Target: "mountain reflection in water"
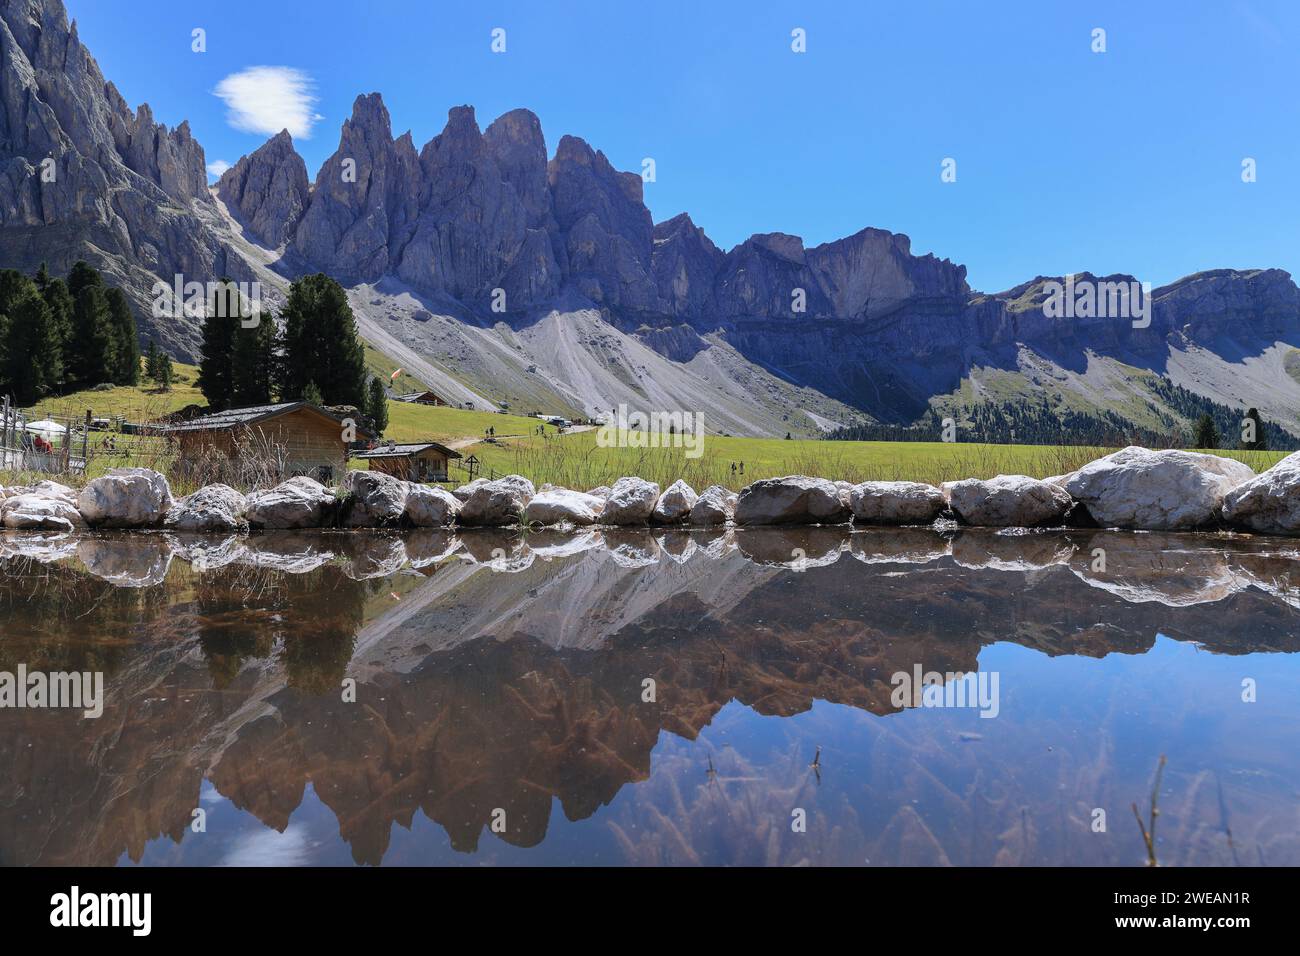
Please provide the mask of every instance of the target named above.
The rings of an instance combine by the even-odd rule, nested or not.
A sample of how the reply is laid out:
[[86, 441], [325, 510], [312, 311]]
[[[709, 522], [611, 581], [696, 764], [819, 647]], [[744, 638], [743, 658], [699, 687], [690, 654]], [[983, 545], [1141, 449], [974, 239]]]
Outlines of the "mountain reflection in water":
[[[1300, 865], [1300, 757], [1293, 743], [1300, 698], [1300, 542], [1249, 537], [1087, 531], [1015, 534], [967, 530], [802, 528], [729, 531], [285, 533], [245, 536], [9, 534], [0, 539], [0, 671], [103, 671], [105, 711], [97, 721], [70, 710], [0, 709], [0, 864], [343, 863], [1143, 864], [1146, 857], [1129, 804], [1146, 801], [1158, 755], [1169, 755], [1160, 799], [1162, 864]], [[1001, 704], [995, 720], [970, 709], [900, 708], [890, 676], [917, 668], [938, 672], [998, 672]], [[190, 828], [197, 808], [207, 814], [204, 833]], [[791, 828], [797, 808], [806, 812], [806, 833]], [[344, 701], [344, 680], [356, 681], [356, 703]], [[1253, 682], [1258, 700], [1243, 701], [1243, 681]]]

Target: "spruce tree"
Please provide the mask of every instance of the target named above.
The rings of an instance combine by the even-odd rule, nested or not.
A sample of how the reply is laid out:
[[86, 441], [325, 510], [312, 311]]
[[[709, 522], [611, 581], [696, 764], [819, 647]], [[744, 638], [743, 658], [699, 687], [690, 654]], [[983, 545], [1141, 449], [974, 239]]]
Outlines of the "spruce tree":
[[323, 273], [301, 278], [293, 283], [283, 315], [282, 356], [279, 364], [280, 392], [284, 400], [304, 399], [307, 382], [314, 382], [323, 401], [328, 404], [363, 407], [365, 399], [365, 380], [364, 349], [357, 335], [355, 320], [342, 287]]
[[160, 353], [156, 343], [153, 339], [150, 339], [146, 352], [145, 361], [145, 373], [147, 378], [152, 381], [157, 382], [159, 370]]
[[113, 381], [113, 372], [116, 366], [115, 338], [111, 311], [102, 284], [85, 283], [76, 295], [73, 313], [73, 331], [67, 360], [71, 376], [79, 388], [84, 388]]
[[212, 411], [222, 411], [233, 407], [235, 333], [239, 323], [238, 314], [230, 315], [232, 305], [237, 306], [238, 292], [234, 292], [235, 304], [230, 302], [227, 288], [219, 289], [208, 305], [202, 329], [198, 381], [198, 386]]
[[139, 382], [140, 368], [140, 352], [136, 319], [126, 296], [119, 288], [110, 288], [105, 292], [110, 310], [114, 343], [114, 364], [112, 381], [119, 385], [135, 385]]
[[388, 422], [387, 396], [383, 383], [379, 377], [372, 377], [369, 383], [365, 413], [373, 421], [375, 436], [381, 436], [387, 428]]
[[1194, 432], [1193, 447], [1200, 449], [1214, 449], [1219, 447], [1220, 437], [1217, 427], [1212, 416], [1207, 412], [1202, 414], [1196, 423]]
[[74, 301], [65, 280], [58, 278], [51, 278], [41, 293], [51, 310], [51, 316], [57, 332], [65, 361], [72, 350]]
[[308, 381], [302, 390], [300, 400], [316, 406], [320, 406], [324, 404], [320, 390], [313, 381]]
[[1265, 424], [1256, 408], [1251, 407], [1245, 417], [1253, 422], [1254, 441], [1247, 440], [1243, 437], [1241, 448], [1248, 450], [1262, 451], [1267, 450], [1268, 446], [1265, 432], [1266, 428]]
[[258, 325], [247, 328], [240, 326], [235, 330], [234, 357], [232, 375], [232, 401], [235, 408], [269, 404], [272, 400], [274, 375], [276, 358], [275, 353], [276, 342], [275, 323], [269, 315], [263, 315]]
[[29, 290], [9, 306], [6, 340], [7, 352], [3, 376], [12, 390], [16, 403], [29, 406], [52, 392], [62, 379], [61, 343], [49, 307], [34, 283], [29, 283]]
[[173, 374], [172, 360], [169, 354], [163, 353], [160, 357], [158, 382], [163, 391], [170, 391]]
[[103, 281], [99, 272], [83, 260], [78, 260], [71, 269], [67, 282], [70, 295], [75, 302], [84, 289], [91, 286], [103, 286]]

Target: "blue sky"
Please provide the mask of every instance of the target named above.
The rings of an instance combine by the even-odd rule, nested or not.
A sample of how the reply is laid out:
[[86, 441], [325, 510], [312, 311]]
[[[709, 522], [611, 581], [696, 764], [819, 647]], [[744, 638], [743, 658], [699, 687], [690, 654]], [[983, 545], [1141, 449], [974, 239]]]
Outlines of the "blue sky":
[[[1038, 274], [1129, 272], [1156, 285], [1207, 267], [1279, 267], [1300, 274], [1300, 3], [1278, 0], [1088, 3], [1044, 2], [686, 2], [442, 2], [438, 0], [225, 0], [219, 5], [153, 0], [65, 0], [85, 42], [132, 106], [147, 100], [161, 122], [189, 120], [210, 161], [234, 161], [267, 137], [233, 127], [220, 88], [268, 122], [282, 115], [311, 134], [294, 138], [314, 179], [358, 93], [382, 91], [397, 133], [411, 128], [418, 147], [442, 129], [449, 106], [472, 104], [482, 125], [521, 105], [539, 114], [551, 152], [563, 133], [579, 134], [623, 169], [640, 170], [643, 158], [655, 158], [658, 178], [645, 189], [656, 222], [686, 210], [725, 250], [756, 231], [800, 234], [809, 246], [874, 226], [909, 234], [914, 252], [929, 252], [967, 264], [972, 287], [996, 292]], [[277, 100], [222, 80], [258, 65], [294, 70], [312, 86], [314, 102], [295, 102], [290, 88]], [[1257, 162], [1257, 182], [1242, 183], [1240, 164], [1248, 156]], [[207, 30], [207, 53], [190, 51], [194, 27]], [[506, 29], [506, 53], [491, 52], [491, 30]], [[957, 182], [940, 182], [943, 159], [956, 159]], [[791, 51], [791, 30], [806, 30], [807, 53]], [[1092, 30], [1106, 29], [1106, 53], [1092, 53]]]

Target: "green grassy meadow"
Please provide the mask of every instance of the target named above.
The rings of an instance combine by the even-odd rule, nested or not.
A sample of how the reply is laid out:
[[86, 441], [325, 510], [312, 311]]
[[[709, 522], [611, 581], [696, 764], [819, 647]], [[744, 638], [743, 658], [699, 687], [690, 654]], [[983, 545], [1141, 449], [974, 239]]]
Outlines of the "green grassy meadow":
[[[988, 478], [1000, 473], [1024, 474], [1041, 478], [1071, 471], [1114, 449], [1079, 446], [1045, 446], [926, 442], [857, 442], [704, 436], [701, 455], [689, 458], [684, 448], [599, 447], [597, 429], [562, 435], [547, 424], [539, 436], [537, 419], [498, 413], [390, 402], [386, 437], [400, 443], [428, 440], [457, 445], [462, 455], [478, 457], [482, 474], [522, 474], [535, 482], [584, 489], [611, 483], [624, 475], [638, 475], [664, 486], [681, 477], [698, 490], [714, 483], [737, 489], [760, 478], [802, 473], [838, 480], [918, 480], [936, 484], [967, 477]], [[35, 409], [40, 416], [83, 417], [88, 408], [95, 417], [123, 416], [138, 423], [205, 400], [195, 385], [197, 368], [175, 363], [176, 382], [168, 393], [149, 387], [118, 387], [105, 391], [86, 390], [44, 402]], [[163, 442], [155, 438], [115, 435], [118, 455], [106, 455], [97, 449], [105, 433], [91, 433], [92, 455], [87, 477], [94, 477], [119, 466], [151, 467], [167, 473], [171, 462]], [[1214, 451], [1241, 460], [1260, 472], [1280, 460], [1286, 452]], [[43, 476], [0, 473], [0, 484], [28, 483]], [[452, 470], [453, 483], [463, 481], [465, 473]], [[495, 439], [485, 440], [487, 428], [495, 428]]]

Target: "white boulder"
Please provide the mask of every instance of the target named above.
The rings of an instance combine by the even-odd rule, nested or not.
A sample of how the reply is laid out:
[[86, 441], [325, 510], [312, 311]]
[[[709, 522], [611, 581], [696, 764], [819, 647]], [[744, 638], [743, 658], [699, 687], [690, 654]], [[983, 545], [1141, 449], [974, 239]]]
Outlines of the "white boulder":
[[660, 486], [656, 483], [647, 481], [638, 477], [624, 477], [617, 480], [605, 502], [599, 519], [602, 524], [623, 526], [644, 524], [648, 522], [660, 494]]
[[506, 526], [520, 523], [525, 509], [536, 493], [532, 481], [517, 475], [510, 475], [477, 485], [463, 502], [458, 515], [458, 522], [463, 525], [484, 526]]
[[1085, 505], [1091, 515], [1100, 526], [1149, 530], [1186, 530], [1209, 524], [1219, 517], [1227, 493], [1255, 476], [1253, 470], [1240, 462], [1214, 455], [1178, 450], [1154, 451], [1133, 445], [1086, 465], [1072, 475], [1065, 488], [1073, 498]]
[[247, 496], [247, 518], [251, 527], [268, 529], [294, 529], [319, 527], [326, 507], [334, 504], [335, 498], [322, 484], [308, 477], [301, 476], [292, 478], [269, 490], [254, 492]]
[[825, 479], [802, 476], [787, 476], [756, 481], [742, 490], [737, 499], [734, 521], [739, 525], [804, 524], [831, 524], [844, 522], [850, 514], [835, 483]]
[[651, 513], [650, 519], [652, 523], [663, 525], [678, 524], [687, 521], [699, 495], [682, 479], [677, 479], [660, 495]]
[[248, 525], [244, 518], [248, 505], [246, 496], [230, 486], [218, 483], [206, 486], [177, 502], [169, 511], [165, 520], [165, 526], [170, 529], [185, 532], [227, 532], [241, 530]]
[[698, 526], [711, 526], [724, 524], [733, 518], [738, 497], [736, 493], [720, 485], [711, 485], [700, 494], [690, 511], [690, 524]]
[[78, 527], [84, 527], [85, 523], [78, 509], [67, 499], [60, 497], [51, 497], [34, 493], [30, 493], [3, 499], [0, 503], [0, 517], [5, 528], [20, 530], [70, 531]]
[[869, 481], [852, 487], [849, 502], [855, 521], [868, 524], [902, 525], [907, 524], [931, 524], [948, 505], [942, 490], [931, 485], [910, 481]]
[[601, 498], [581, 492], [555, 487], [540, 492], [529, 501], [525, 509], [523, 519], [526, 525], [555, 525], [565, 523], [577, 526], [593, 525], [599, 518], [605, 503]]
[[174, 503], [166, 477], [156, 471], [143, 468], [114, 468], [106, 475], [92, 480], [83, 488], [77, 498], [77, 508], [88, 524], [107, 528], [130, 528], [153, 527], [162, 523]]
[[33, 487], [32, 491], [46, 497], [62, 498], [74, 504], [78, 494], [77, 490], [67, 485], [51, 480], [41, 480]]
[[1296, 452], [1283, 459], [1271, 468], [1233, 488], [1224, 497], [1223, 516], [1228, 522], [1259, 532], [1277, 534], [1300, 534], [1300, 452]]
[[350, 527], [373, 527], [390, 526], [399, 523], [405, 510], [409, 484], [396, 477], [382, 472], [366, 470], [352, 470], [347, 472], [340, 484], [341, 489], [350, 496], [350, 503], [344, 523]]
[[1072, 506], [1071, 496], [1056, 485], [1022, 475], [999, 475], [991, 479], [969, 479], [944, 483], [943, 488], [950, 506], [960, 520], [969, 525], [993, 527], [1035, 527], [1062, 522]]
[[404, 514], [406, 521], [413, 526], [421, 528], [442, 527], [452, 524], [459, 512], [462, 504], [453, 493], [437, 486], [411, 483], [408, 487], [405, 501]]

